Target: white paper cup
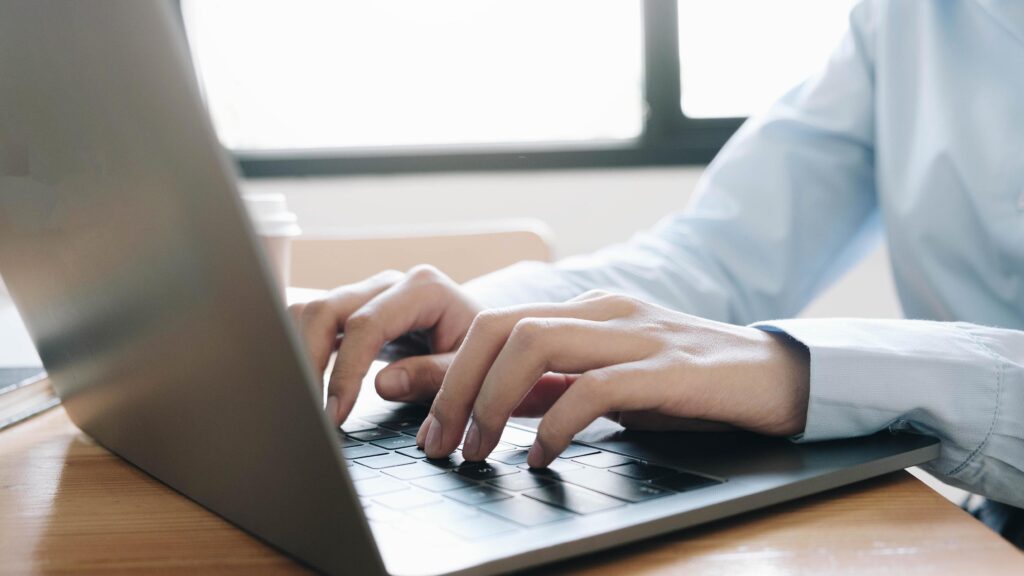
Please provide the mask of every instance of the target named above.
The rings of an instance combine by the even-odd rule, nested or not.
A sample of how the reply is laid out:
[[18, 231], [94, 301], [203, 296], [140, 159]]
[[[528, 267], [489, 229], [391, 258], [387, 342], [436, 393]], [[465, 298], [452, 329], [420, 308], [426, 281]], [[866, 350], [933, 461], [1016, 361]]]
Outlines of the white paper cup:
[[284, 194], [260, 193], [259, 194], [242, 194], [249, 215], [253, 222], [257, 234], [262, 240], [265, 252], [272, 266], [282, 294], [284, 294], [289, 282], [291, 247], [291, 240], [302, 232], [297, 223], [297, 216], [288, 210]]

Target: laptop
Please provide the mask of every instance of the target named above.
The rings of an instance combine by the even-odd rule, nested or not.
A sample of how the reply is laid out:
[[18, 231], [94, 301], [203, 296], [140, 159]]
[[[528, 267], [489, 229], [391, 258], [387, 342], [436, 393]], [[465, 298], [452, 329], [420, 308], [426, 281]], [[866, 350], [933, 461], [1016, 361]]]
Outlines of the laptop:
[[577, 556], [775, 504], [928, 461], [938, 455], [937, 440], [925, 436], [881, 434], [865, 438], [804, 445], [743, 433], [636, 433], [608, 423], [587, 430], [548, 470], [528, 470], [524, 458], [534, 432], [511, 423], [498, 450], [484, 463], [466, 463], [456, 454], [443, 461], [427, 461], [412, 440], [426, 408], [386, 403], [365, 390], [353, 416], [337, 429], [323, 415], [322, 377], [310, 368], [240, 201], [236, 171], [219, 144], [201, 98], [181, 27], [171, 2], [155, 0], [54, 1], [14, 0], [0, 5], [0, 271], [71, 420], [97, 442], [171, 488], [314, 569], [331, 574], [497, 574]]

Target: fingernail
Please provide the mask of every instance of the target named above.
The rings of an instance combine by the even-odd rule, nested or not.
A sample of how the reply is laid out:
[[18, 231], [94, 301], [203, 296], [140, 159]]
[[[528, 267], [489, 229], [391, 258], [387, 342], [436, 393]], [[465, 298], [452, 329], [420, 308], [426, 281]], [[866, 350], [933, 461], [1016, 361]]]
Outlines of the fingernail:
[[531, 468], [541, 468], [546, 466], [544, 451], [539, 442], [535, 440], [528, 453], [528, 463]]
[[430, 423], [426, 438], [424, 451], [431, 457], [441, 457], [442, 447], [441, 448], [442, 434], [441, 425], [435, 417]]
[[405, 370], [398, 368], [390, 370], [385, 370], [380, 373], [378, 381], [381, 395], [389, 397], [399, 398], [408, 396], [410, 392], [410, 381], [408, 373]]
[[338, 398], [332, 395], [327, 398], [325, 409], [325, 414], [332, 423], [332, 424], [337, 425]]
[[475, 458], [480, 447], [480, 432], [474, 421], [470, 427], [464, 442], [463, 449], [463, 455], [468, 459]]

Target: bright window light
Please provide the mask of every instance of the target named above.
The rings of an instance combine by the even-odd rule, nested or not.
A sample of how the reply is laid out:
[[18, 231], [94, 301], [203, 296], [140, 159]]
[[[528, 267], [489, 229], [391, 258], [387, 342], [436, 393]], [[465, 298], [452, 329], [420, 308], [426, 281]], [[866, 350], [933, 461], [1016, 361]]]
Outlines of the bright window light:
[[638, 0], [518, 0], [514, 2], [487, 0], [390, 0], [383, 2], [340, 2], [332, 0], [182, 0], [182, 7], [193, 56], [218, 133], [226, 146], [234, 150], [330, 149], [359, 147], [622, 140], [639, 136], [643, 121], [641, 7]]
[[694, 118], [721, 117], [745, 117], [763, 110], [786, 91], [818, 70], [847, 29], [849, 12], [856, 0], [678, 0], [682, 106], [684, 115]]

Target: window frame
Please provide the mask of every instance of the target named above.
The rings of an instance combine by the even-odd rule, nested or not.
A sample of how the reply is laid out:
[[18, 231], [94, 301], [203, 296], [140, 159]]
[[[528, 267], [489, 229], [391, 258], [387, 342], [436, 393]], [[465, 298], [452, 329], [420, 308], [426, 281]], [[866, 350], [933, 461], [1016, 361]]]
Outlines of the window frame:
[[633, 139], [606, 141], [524, 143], [327, 149], [229, 150], [245, 178], [447, 172], [503, 171], [684, 165], [700, 165], [709, 163], [746, 118], [689, 118], [682, 112], [678, 32], [678, 16], [676, 0], [643, 0], [642, 7], [645, 112], [641, 134]]

